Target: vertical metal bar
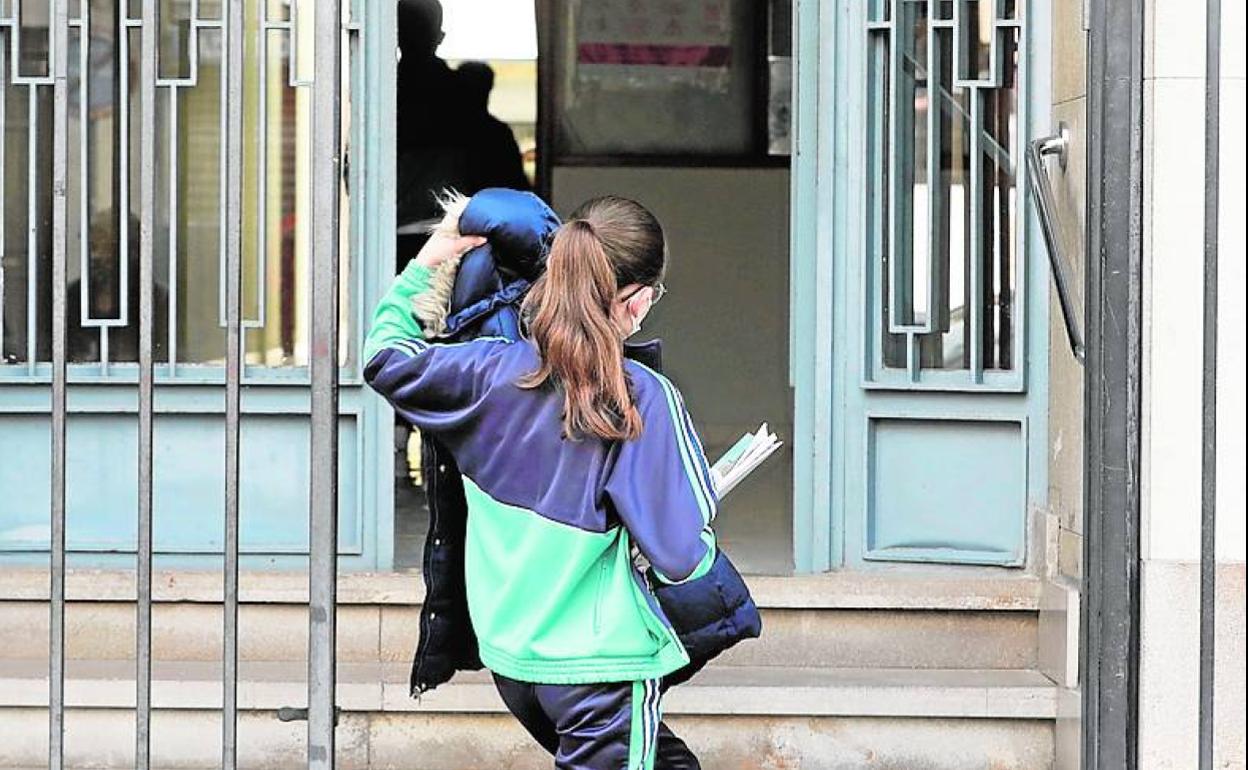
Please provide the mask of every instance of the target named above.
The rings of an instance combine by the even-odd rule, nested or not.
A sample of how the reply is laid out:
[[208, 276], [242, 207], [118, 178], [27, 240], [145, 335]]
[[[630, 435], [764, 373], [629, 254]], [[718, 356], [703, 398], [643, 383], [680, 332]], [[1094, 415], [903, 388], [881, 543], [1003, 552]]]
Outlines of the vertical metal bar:
[[188, 86], [193, 87], [198, 84], [199, 70], [199, 51], [201, 26], [199, 12], [199, 0], [191, 0], [188, 24], [189, 30], [188, 75], [184, 82]]
[[224, 619], [222, 770], [235, 770], [237, 761], [238, 595], [240, 436], [241, 324], [242, 198], [242, 160], [244, 41], [244, 0], [230, 0], [225, 9], [225, 75], [228, 110], [224, 124], [226, 129], [221, 137], [227, 166], [225, 185], [226, 194], [225, 223], [227, 330], [226, 334], [225, 473]]
[[952, 31], [939, 10], [939, 2], [929, 6], [928, 33], [928, 156], [927, 160], [929, 224], [928, 239], [927, 302], [928, 312], [923, 325], [927, 332], [921, 337], [920, 362], [923, 367], [945, 368], [945, 333], [950, 329], [951, 222], [953, 127], [952, 114], [957, 104], [952, 93], [953, 72]]
[[[218, 159], [218, 282], [218, 323], [222, 326], [226, 325], [226, 304], [224, 287], [227, 281], [226, 268], [226, 258], [228, 235], [228, 220], [229, 158], [227, 153], [221, 152]], [[218, 123], [219, 141], [223, 146], [227, 141], [231, 106], [228, 77], [228, 71], [220, 79], [218, 106], [219, 118]], [[228, 46], [228, 29], [222, 29], [223, 39]], [[224, 8], [221, 13], [226, 14], [225, 25], [231, 24]]]
[[139, 377], [138, 404], [139, 408], [138, 495], [136, 703], [136, 769], [150, 769], [151, 667], [152, 508], [153, 496], [153, 349], [154, 233], [156, 214], [156, 127], [159, 26], [159, 0], [143, 0], [141, 26], [140, 94], [141, 98], [140, 147], [140, 164]]
[[[116, 164], [117, 186], [116, 205], [119, 276], [119, 318], [124, 319], [123, 325], [129, 324], [130, 205], [130, 114], [131, 110], [130, 87], [130, 31], [129, 16], [130, 0], [116, 3], [118, 40], [117, 49], [117, 103], [118, 107]], [[109, 364], [109, 331], [102, 328], [100, 363], [102, 372], [107, 373]]]
[[[916, 61], [912, 55], [916, 50], [914, 38], [915, 16], [914, 3], [903, 0], [893, 0], [891, 60], [890, 65], [890, 125], [889, 142], [886, 151], [893, 170], [889, 177], [890, 191], [889, 214], [889, 291], [888, 314], [890, 332], [905, 333], [905, 361], [907, 376], [912, 382], [919, 377], [918, 346], [914, 337], [908, 330], [914, 323], [913, 282], [914, 163], [915, 93], [919, 74]], [[906, 60], [912, 62], [913, 70], [907, 75]]]
[[938, 313], [940, 266], [943, 258], [942, 247], [948, 227], [947, 219], [942, 221], [940, 214], [945, 210], [941, 160], [944, 127], [942, 103], [943, 75], [941, 40], [942, 34], [937, 24], [938, 3], [927, 0], [927, 73], [925, 93], [927, 98], [926, 161], [928, 223], [927, 244], [926, 297], [927, 313], [922, 325], [928, 333], [940, 328], [935, 319]]
[[[299, 47], [296, 43], [298, 39], [300, 28], [299, 24], [300, 0], [290, 0], [288, 7], [288, 18], [287, 22], [288, 38], [290, 42], [287, 66], [287, 86], [293, 88], [299, 86]], [[262, 20], [267, 19], [267, 13], [262, 11]], [[312, 85], [315, 85], [315, 72]]]
[[129, 0], [118, 3], [118, 20], [120, 48], [117, 70], [119, 82], [119, 157], [118, 174], [119, 178], [118, 219], [119, 264], [122, 270], [119, 282], [119, 317], [124, 319], [123, 325], [129, 325], [129, 300], [130, 278], [129, 274], [130, 232], [130, 177], [131, 163], [130, 156], [131, 140], [130, 119], [131, 115], [130, 48]]
[[[87, 244], [90, 240], [90, 219], [87, 213], [87, 144], [87, 128], [90, 111], [86, 106], [91, 104], [87, 84], [91, 77], [79, 77], [79, 324], [91, 317], [91, 269]], [[87, 6], [91, 2], [82, 2], [79, 12], [79, 49], [76, 54], [80, 72], [89, 72], [89, 28], [87, 24]]]
[[169, 376], [176, 375], [177, 348], [178, 256], [179, 212], [178, 205], [179, 191], [178, 134], [179, 130], [178, 109], [178, 86], [172, 85], [168, 87], [169, 103], [167, 150], [169, 160], [168, 199], [168, 230], [167, 245], [168, 279], [166, 317], [166, 344], [168, 372]]
[[1202, 404], [1202, 512], [1200, 618], [1199, 750], [1198, 761], [1200, 770], [1212, 770], [1214, 765], [1216, 662], [1216, 608], [1217, 570], [1216, 547], [1217, 429], [1218, 262], [1219, 258], [1220, 174], [1221, 0], [1206, 0], [1205, 159], [1204, 285]]
[[[998, 323], [997, 368], [1004, 370], [1014, 369], [1014, 292], [1011, 286], [1016, 273], [1013, 263], [1015, 253], [1013, 247], [1009, 197], [1012, 187], [1010, 171], [1000, 157], [994, 157], [994, 188], [998, 225], [993, 234], [996, 242], [998, 283]], [[998, 136], [1008, 137], [1010, 132], [1009, 93], [1004, 87], [993, 91], [995, 104], [994, 111]], [[1012, 69], [1009, 73], [1011, 84], [1015, 81], [1016, 74]], [[1014, 38], [1001, 42], [1003, 46], [1009, 44]], [[1022, 168], [1026, 164], [1018, 163], [1018, 167]]]
[[[981, 353], [984, 366], [990, 369], [1000, 369], [999, 353], [997, 342], [1000, 337], [998, 311], [1002, 287], [996, 259], [996, 244], [993, 238], [993, 198], [991, 181], [989, 175], [992, 170], [984, 166], [983, 136], [977, 138], [976, 151], [979, 155], [980, 171], [977, 179], [978, 189], [975, 204], [980, 211], [979, 226], [980, 231], [975, 236], [981, 250], [981, 271], [983, 299], [987, 302], [981, 320]], [[981, 109], [980, 124], [981, 134], [984, 126], [995, 122], [995, 105], [989, 91], [977, 88], [974, 92]]]
[[909, 330], [906, 334], [906, 358], [907, 376], [911, 382], [918, 382], [921, 370], [921, 350], [920, 339], [917, 333]]
[[1095, 0], [1091, 4], [1088, 56], [1086, 291], [1087, 349], [1084, 395], [1084, 577], [1081, 628], [1082, 716], [1082, 766], [1091, 770], [1137, 767], [1139, 679], [1142, 367], [1143, 349], [1143, 230], [1144, 48], [1147, 5], [1143, 0], [1116, 2]]
[[[119, 65], [109, 91], [116, 115], [110, 130], [108, 139], [111, 152], [109, 172], [111, 176], [110, 183], [111, 200], [115, 208], [121, 206], [120, 167], [121, 143], [120, 119], [127, 109], [127, 105], [121, 98], [121, 81], [122, 69]], [[100, 327], [99, 331], [99, 366], [102, 377], [108, 375], [108, 363], [109, 354], [108, 345], [110, 333], [108, 328]], [[120, 33], [125, 29], [116, 18], [118, 34], [114, 38], [110, 52], [115, 62], [119, 63], [124, 60], [120, 56], [124, 39]], [[120, 16], [123, 9], [115, 5], [114, 13]], [[118, 257], [122, 256], [118, 240], [114, 238], [114, 243], [118, 244]], [[80, 313], [80, 319], [85, 315]]]
[[[241, 322], [244, 329], [264, 328], [266, 321], [267, 204], [268, 152], [268, 67], [270, 30], [276, 27], [287, 28], [292, 53], [297, 46], [295, 37], [289, 26], [268, 21], [268, 2], [258, 2], [256, 24], [256, 98], [257, 120], [255, 153], [257, 161], [255, 186], [257, 192], [255, 209], [256, 277], [257, 309], [255, 318], [249, 319], [244, 316]], [[219, 257], [220, 286], [218, 291], [219, 326], [227, 327], [226, 270], [226, 250], [223, 243]], [[224, 218], [221, 225], [222, 237], [226, 237], [226, 226]], [[223, 210], [226, 204], [223, 192], [221, 202]], [[297, 3], [291, 0], [291, 14]], [[222, 129], [224, 136], [225, 120], [223, 116]]]
[[907, 53], [913, 50], [914, 15], [912, 4], [903, 0], [893, 0], [891, 33], [889, 98], [890, 112], [889, 139], [886, 152], [893, 166], [893, 173], [889, 175], [889, 238], [888, 283], [889, 287], [888, 320], [890, 332], [897, 333], [913, 323], [913, 304], [911, 296], [913, 241], [913, 158], [914, 90], [918, 72], [906, 73]]
[[[909, 9], [904, 28], [909, 61], [913, 69], [911, 77], [906, 81], [903, 99], [906, 106], [905, 112], [900, 114], [904, 119], [904, 150], [906, 155], [904, 183], [899, 192], [905, 196], [906, 205], [899, 210], [904, 224], [905, 239], [898, 242], [905, 258], [898, 261], [899, 279], [897, 287], [905, 300], [897, 306], [904, 316], [906, 327], [923, 329], [925, 325], [918, 322], [916, 303], [916, 272], [915, 261], [918, 244], [922, 237], [915, 234], [915, 222], [918, 203], [917, 187], [919, 180], [919, 170], [916, 166], [918, 148], [917, 131], [920, 124], [916, 102], [921, 74], [926, 88], [930, 88], [933, 80], [924, 49], [924, 71], [920, 73], [918, 59], [920, 49], [916, 36], [916, 28], [919, 23], [919, 3], [923, 2], [925, 14], [929, 0], [905, 0], [904, 5]], [[928, 98], [930, 116], [930, 92]]]
[[68, 238], [67, 218], [68, 136], [68, 0], [55, 0], [49, 37], [52, 48], [53, 100], [52, 217], [52, 299], [51, 317], [52, 337], [51, 429], [50, 618], [49, 680], [49, 770], [60, 770], [64, 763], [65, 552], [66, 451], [66, 352], [67, 294], [66, 269]]
[[[265, 298], [263, 285], [267, 256], [269, 135], [268, 118], [268, 86], [269, 32], [266, 27], [267, 17], [267, 2], [257, 3], [259, 13], [256, 49], [258, 60], [255, 66], [257, 74], [257, 193], [255, 210], [256, 226], [256, 254], [255, 261], [257, 272], [257, 318], [261, 318], [262, 308]], [[298, 46], [298, 41], [292, 26], [292, 31], [288, 32], [288, 49], [293, 60]], [[298, 5], [297, 0], [291, 3], [290, 12], [292, 21]], [[261, 319], [255, 326], [264, 326]]]
[[[871, 342], [863, 348], [871, 350], [863, 362], [864, 370], [874, 373], [891, 358], [886, 346], [892, 347], [896, 343], [884, 333], [888, 325], [889, 297], [883, 289], [884, 279], [881, 268], [888, 257], [887, 213], [889, 182], [887, 178], [896, 169], [887, 162], [885, 143], [889, 111], [885, 100], [888, 90], [889, 47], [892, 36], [887, 22], [877, 20], [876, 25], [869, 28], [866, 153], [867, 176], [872, 194], [868, 198], [869, 250], [866, 258], [872, 266], [868, 290], [875, 300], [865, 333]], [[795, 268], [790, 274], [795, 276], [800, 274]]]
[[110, 332], [110, 328], [106, 326], [101, 326], [99, 330], [100, 336], [99, 348], [100, 352], [99, 359], [100, 375], [106, 378], [109, 374], [109, 365], [110, 355], [109, 350]]
[[311, 409], [309, 667], [308, 768], [330, 770], [334, 767], [336, 593], [338, 465], [338, 375], [340, 160], [340, 44], [341, 0], [333, 0], [315, 5], [314, 82], [312, 101], [312, 187], [311, 326]]
[[[536, 0], [534, 4], [537, 35], [537, 67], [536, 146], [543, 148], [554, 148], [556, 144], [556, 126], [554, 117], [557, 113], [556, 93], [552, 85], [557, 82], [555, 76], [558, 4], [556, 0]], [[553, 152], [537, 152], [534, 184], [535, 192], [545, 200], [552, 200]]]
[[[1011, 67], [1016, 100], [1013, 130], [1006, 145], [1010, 159], [1010, 184], [1014, 195], [1013, 210], [1012, 252], [1015, 278], [1011, 317], [1011, 327], [1013, 336], [1011, 368], [1022, 374], [1026, 362], [1028, 301], [1027, 296], [1029, 291], [1027, 250], [1030, 228], [1026, 210], [1026, 183], [1027, 173], [1025, 157], [1028, 132], [1019, 127], [1031, 126], [1033, 82], [1047, 83], [1046, 78], [1034, 79], [1032, 67], [1026, 63], [1026, 52], [1032, 50], [1032, 28], [1033, 8], [1028, 0], [1021, 0], [1014, 5], [1014, 17], [1020, 22], [1013, 38], [1014, 55], [1024, 57], [1016, 65], [1006, 61], [1002, 66]], [[1051, 45], [1051, 38], [1043, 30], [1035, 40], [1035, 45], [1042, 48]]]
[[[37, 320], [38, 316], [38, 237], [37, 187], [38, 171], [38, 116], [37, 85], [28, 85], [27, 185], [27, 267], [27, 364], [29, 374], [34, 375], [37, 367], [37, 349], [36, 345], [38, 334]], [[14, 72], [19, 71], [15, 65]]]
[[[347, 106], [350, 132], [343, 140], [347, 148], [347, 197], [349, 202], [348, 239], [352, 244], [349, 248], [347, 271], [351, 328], [362, 329], [366, 327], [368, 301], [364, 298], [365, 277], [365, 255], [370, 254], [364, 222], [371, 201], [364, 183], [363, 170], [371, 166], [367, 158], [368, 150], [362, 137], [371, 134], [366, 126], [366, 114], [362, 100], [357, 99], [356, 95], [365, 93], [364, 84], [368, 75], [368, 67], [362, 53], [364, 49], [364, 29], [360, 20], [362, 3], [357, 0], [348, 0], [347, 47], [343, 54], [344, 65], [347, 69], [342, 87], [349, 96]], [[358, 371], [363, 362], [358, 362], [358, 351], [354, 345], [349, 345], [347, 366]], [[373, 147], [387, 144], [384, 139], [376, 138], [370, 143]], [[351, 153], [355, 154], [356, 162], [350, 163]], [[370, 263], [380, 264], [380, 260], [373, 258]]]
[[[83, 326], [90, 313], [90, 276], [89, 253], [90, 224], [89, 205], [89, 113], [89, 77], [79, 76], [79, 134], [78, 138], [79, 158], [79, 249], [79, 325]], [[78, 51], [78, 65], [80, 74], [89, 72], [90, 30], [89, 0], [81, 0], [78, 21], [79, 42]]]
[[[1025, 159], [1017, 150], [1021, 145], [1011, 130], [1011, 124], [1022, 125], [1026, 115], [1020, 103], [1026, 98], [1019, 89], [1021, 64], [1014, 64], [1016, 47], [1020, 43], [1024, 24], [1012, 29], [1000, 26], [997, 19], [1005, 9], [994, 5], [988, 25], [990, 44], [989, 76], [995, 83], [992, 89], [994, 132], [985, 140], [992, 170], [988, 216], [994, 224], [990, 231], [996, 257], [996, 272], [999, 289], [997, 297], [997, 340], [995, 357], [998, 370], [1014, 370], [1016, 288], [1023, 288], [1021, 274], [1014, 261], [1017, 255], [1010, 213], [1010, 195], [1018, 193], [1013, 180], [1022, 178]], [[1009, 151], [1008, 155], [991, 152], [992, 146], [1001, 144]]]
[[[7, 58], [9, 53], [9, 42], [6, 36], [0, 34], [0, 196], [5, 196], [7, 189], [7, 182], [5, 169], [6, 159], [7, 114], [8, 72]], [[0, 352], [2, 352], [3, 344], [5, 309], [5, 258], [7, 225], [6, 220], [6, 207], [0, 201]]]
[[[290, 49], [291, 55], [288, 64], [288, 80], [287, 84], [290, 88], [312, 86], [315, 81], [315, 60], [314, 64], [314, 75], [312, 79], [308, 79], [301, 76], [298, 55], [298, 47], [292, 45]], [[286, 25], [293, 40], [300, 32], [299, 16], [304, 0], [289, 0], [289, 20]], [[341, 8], [341, 0], [339, 0], [338, 7]]]
[[965, 235], [969, 240], [970, 252], [967, 268], [969, 277], [968, 284], [970, 292], [966, 302], [966, 316], [963, 322], [969, 325], [969, 374], [972, 382], [982, 382], [983, 366], [982, 328], [984, 316], [982, 223], [984, 216], [980, 192], [983, 182], [984, 168], [984, 156], [981, 145], [983, 127], [982, 98], [978, 88], [968, 88], [970, 116], [968, 128], [970, 151], [969, 184], [966, 190], [965, 200], [970, 213], [970, 225]]

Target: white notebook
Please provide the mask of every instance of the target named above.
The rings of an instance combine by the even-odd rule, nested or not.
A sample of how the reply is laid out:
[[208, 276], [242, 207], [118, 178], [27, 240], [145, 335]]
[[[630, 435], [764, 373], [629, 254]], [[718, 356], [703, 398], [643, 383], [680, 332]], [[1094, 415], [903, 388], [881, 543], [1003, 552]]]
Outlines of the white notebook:
[[767, 424], [763, 423], [756, 432], [745, 434], [715, 462], [711, 469], [711, 473], [717, 498], [722, 499], [747, 476], [782, 445], [777, 436], [769, 431]]

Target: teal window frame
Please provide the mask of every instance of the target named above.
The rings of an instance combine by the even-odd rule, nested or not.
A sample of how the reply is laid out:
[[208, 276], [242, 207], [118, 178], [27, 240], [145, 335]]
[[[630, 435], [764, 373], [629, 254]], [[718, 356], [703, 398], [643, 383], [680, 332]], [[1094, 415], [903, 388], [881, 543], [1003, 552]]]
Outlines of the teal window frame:
[[[790, 235], [790, 383], [794, 390], [793, 555], [797, 573], [821, 572], [847, 566], [863, 567], [869, 548], [855, 543], [856, 557], [847, 561], [846, 508], [851, 486], [861, 482], [862, 460], [838, 456], [860, 432], [857, 420], [850, 419], [847, 404], [854, 401], [866, 413], [892, 415], [861, 404], [864, 393], [880, 398], [927, 393], [944, 400], [946, 413], [975, 413], [982, 408], [1023, 425], [1026, 478], [1021, 565], [1029, 558], [1031, 516], [1047, 499], [1047, 412], [1049, 335], [1046, 266], [1033, 256], [1042, 253], [1027, 199], [1021, 149], [1029, 137], [1048, 132], [1050, 80], [1050, 24], [1040, 3], [1026, 3], [1025, 84], [1020, 84], [1017, 224], [1025, 231], [1017, 262], [1020, 294], [1027, 290], [1024, 329], [1016, 347], [1019, 364], [1014, 372], [988, 372], [982, 382], [967, 382], [956, 373], [934, 372], [901, 388], [872, 378], [876, 371], [865, 340], [837, 337], [869, 289], [862, 267], [841, 255], [862, 255], [867, 247], [865, 191], [868, 153], [865, 119], [867, 12], [866, 3], [836, 4], [797, 1], [794, 11], [794, 57]], [[997, 409], [1002, 399], [1026, 399], [1016, 411]], [[909, 412], [924, 419], [941, 419], [946, 415], [921, 409]]]
[[[359, 350], [370, 311], [391, 283], [395, 254], [394, 186], [396, 5], [386, 0], [351, 0], [350, 20], [344, 20], [344, 55], [351, 55], [349, 102], [348, 181], [351, 198], [349, 217], [350, 332], [345, 343], [348, 365], [340, 369], [340, 415], [355, 422], [354, 496], [351, 502], [356, 514], [343, 533], [340, 564], [344, 571], [390, 570], [393, 566], [394, 530], [392, 451], [393, 411], [364, 388]], [[120, 415], [134, 412], [133, 386], [139, 377], [137, 364], [112, 362], [106, 367], [89, 363], [68, 366], [70, 415]], [[178, 363], [170, 373], [168, 364], [156, 364], [156, 414], [223, 415], [224, 366]], [[308, 413], [308, 367], [266, 367], [252, 364], [243, 368], [242, 418], [251, 415]], [[50, 411], [51, 364], [36, 362], [0, 367], [0, 416], [47, 415]], [[307, 564], [306, 546], [250, 548], [244, 542], [241, 563], [244, 568], [300, 568]], [[220, 547], [185, 546], [156, 553], [159, 568], [201, 568], [219, 565]], [[134, 548], [109, 543], [73, 549], [74, 565], [98, 567], [132, 566]], [[47, 564], [47, 542], [14, 539], [0, 544], [0, 564]], [[135, 462], [135, 458], [118, 458], [116, 462]]]

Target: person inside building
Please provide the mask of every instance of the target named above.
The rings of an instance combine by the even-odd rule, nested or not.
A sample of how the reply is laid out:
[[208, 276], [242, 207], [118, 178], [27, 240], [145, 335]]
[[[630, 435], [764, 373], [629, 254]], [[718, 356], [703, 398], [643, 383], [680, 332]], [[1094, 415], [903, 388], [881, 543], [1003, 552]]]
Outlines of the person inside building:
[[[129, 216], [125, 267], [119, 264], [118, 253], [122, 243], [116, 236], [118, 223], [111, 216], [98, 216], [92, 220], [89, 232], [89, 263], [88, 292], [82, 292], [83, 276], [74, 277], [67, 285], [67, 354], [69, 362], [82, 363], [102, 360], [100, 327], [83, 324], [85, 319], [126, 319], [126, 324], [110, 326], [108, 330], [108, 360], [112, 362], [139, 362], [140, 278], [140, 242], [138, 217]], [[168, 360], [168, 290], [161, 277], [153, 279], [153, 361], [164, 362]], [[121, 280], [128, 280], [127, 291], [121, 291]], [[87, 301], [85, 315], [82, 304], [84, 296]], [[126, 312], [120, 309], [124, 297]]]
[[521, 152], [509, 127], [489, 113], [487, 105], [495, 74], [487, 65], [476, 63], [454, 70], [436, 52], [443, 39], [443, 10], [439, 0], [400, 0], [398, 7], [398, 39], [401, 56], [397, 70], [396, 91], [397, 261], [400, 268], [423, 244], [430, 224], [441, 216], [436, 194], [443, 189], [454, 189], [468, 195], [489, 187], [530, 188], [523, 171]]
[[530, 184], [523, 167], [523, 156], [511, 127], [489, 112], [489, 99], [494, 87], [495, 75], [493, 68], [487, 63], [478, 61], [465, 61], [455, 69], [463, 84], [470, 127], [479, 133], [468, 141], [479, 150], [470, 156], [472, 183], [477, 190], [493, 187], [502, 187], [519, 190], [530, 190]]
[[[615, 196], [590, 200], [554, 230], [542, 272], [522, 303], [525, 334], [513, 340], [492, 335], [458, 343], [432, 343], [421, 323], [449, 301], [457, 264], [464, 253], [488, 242], [502, 249], [525, 239], [522, 225], [509, 221], [507, 191], [488, 190], [472, 200], [450, 205], [446, 219], [402, 272], [376, 309], [364, 347], [365, 379], [405, 419], [449, 449], [462, 480], [468, 510], [462, 546], [433, 541], [432, 569], [457, 556], [480, 662], [490, 669], [507, 708], [549, 752], [560, 770], [700, 767], [693, 753], [661, 721], [660, 700], [666, 678], [689, 666], [691, 655], [655, 596], [667, 587], [688, 587], [715, 573], [718, 551], [711, 524], [718, 504], [700, 442], [677, 387], [656, 371], [625, 357], [624, 345], [664, 293], [667, 248], [659, 221], [639, 203]], [[464, 657], [469, 635], [445, 633], [461, 646], [427, 653]], [[634, 545], [649, 564], [643, 573], [634, 563]], [[539, 208], [530, 195], [517, 193], [521, 206]], [[432, 687], [415, 673], [414, 693]]]
[[[427, 237], [429, 226], [442, 215], [436, 196], [444, 189], [454, 189], [468, 195], [493, 186], [527, 191], [531, 186], [524, 172], [522, 155], [509, 125], [489, 114], [488, 104], [495, 73], [486, 63], [466, 62], [454, 70], [436, 52], [444, 38], [443, 9], [439, 0], [399, 0], [397, 10], [400, 57], [396, 75], [396, 272], [420, 249]], [[395, 433], [396, 477], [419, 481], [419, 438], [401, 423]]]

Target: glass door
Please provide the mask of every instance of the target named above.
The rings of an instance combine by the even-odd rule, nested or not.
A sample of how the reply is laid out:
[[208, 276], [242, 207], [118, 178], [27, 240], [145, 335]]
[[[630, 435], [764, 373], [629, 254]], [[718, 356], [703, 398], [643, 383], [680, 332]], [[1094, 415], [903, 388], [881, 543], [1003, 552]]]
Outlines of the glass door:
[[[17, 492], [0, 500], [0, 552], [18, 557], [47, 550], [48, 398], [51, 327], [51, 173], [53, 121], [49, 47], [56, 38], [69, 44], [68, 339], [70, 390], [68, 493], [68, 547], [107, 559], [134, 548], [136, 417], [138, 344], [139, 149], [142, 142], [155, 142], [156, 177], [154, 357], [156, 362], [155, 548], [193, 562], [198, 556], [219, 552], [223, 504], [225, 305], [225, 133], [227, 100], [221, 0], [160, 0], [156, 104], [142, 104], [139, 62], [142, 18], [134, 4], [119, 0], [84, 0], [72, 4], [68, 35], [51, 36], [48, 4], [31, 0], [0, 1], [0, 188], [0, 356], [0, 485]], [[242, 431], [242, 548], [260, 563], [278, 564], [307, 550], [308, 405], [311, 112], [313, 88], [332, 88], [343, 101], [344, 152], [366, 158], [363, 127], [376, 119], [351, 100], [352, 86], [362, 87], [364, 2], [346, 19], [342, 83], [315, 83], [312, 74], [313, 16], [309, 0], [247, 0], [245, 26], [243, 176], [243, 299], [245, 360]], [[372, 292], [373, 264], [392, 243], [366, 237], [363, 162], [352, 166], [341, 188], [343, 212], [341, 328], [341, 535], [344, 564], [378, 565], [389, 559], [377, 533], [373, 487], [366, 478], [373, 452], [372, 402], [362, 397], [357, 351], [364, 295]], [[140, 135], [142, 110], [155, 108], [156, 136]]]

